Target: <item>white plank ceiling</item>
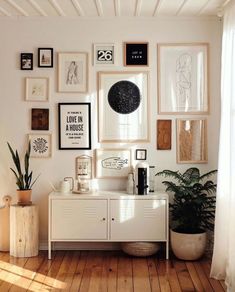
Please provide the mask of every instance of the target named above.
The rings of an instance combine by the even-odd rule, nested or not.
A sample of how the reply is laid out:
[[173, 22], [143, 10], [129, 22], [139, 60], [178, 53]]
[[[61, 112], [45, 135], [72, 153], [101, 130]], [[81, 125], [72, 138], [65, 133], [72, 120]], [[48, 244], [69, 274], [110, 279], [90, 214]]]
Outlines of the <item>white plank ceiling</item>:
[[0, 0], [0, 17], [50, 17], [100, 17], [98, 18], [107, 17], [147, 17], [170, 16], [217, 16], [219, 12], [230, 0]]

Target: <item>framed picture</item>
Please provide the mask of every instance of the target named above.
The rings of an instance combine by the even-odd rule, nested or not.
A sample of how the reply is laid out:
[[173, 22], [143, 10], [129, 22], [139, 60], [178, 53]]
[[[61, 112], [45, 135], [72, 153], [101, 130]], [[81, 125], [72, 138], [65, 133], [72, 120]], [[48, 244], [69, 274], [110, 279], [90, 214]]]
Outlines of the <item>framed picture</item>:
[[21, 53], [21, 70], [33, 70], [33, 54], [31, 53]]
[[92, 157], [91, 157], [87, 155], [82, 155], [77, 157], [76, 158], [76, 179], [81, 178], [88, 179], [92, 179]]
[[24, 80], [26, 80], [26, 100], [29, 101], [48, 101], [49, 97], [49, 78], [45, 77], [28, 77]]
[[88, 89], [88, 54], [83, 52], [70, 52], [66, 53], [59, 53], [58, 56], [58, 92], [81, 92], [85, 93]]
[[59, 117], [59, 149], [69, 150], [80, 149], [91, 149], [91, 108], [90, 103], [58, 103]]
[[208, 68], [208, 55], [209, 45], [206, 43], [194, 43], [190, 44], [158, 44], [158, 110], [159, 114], [202, 114], [209, 112], [209, 101]]
[[29, 134], [28, 137], [31, 142], [31, 154], [30, 156], [34, 158], [46, 158], [51, 157], [52, 150], [51, 139], [51, 134]]
[[131, 43], [128, 42], [124, 43], [124, 66], [148, 66], [148, 44], [147, 42], [135, 43]]
[[32, 108], [31, 126], [31, 130], [49, 130], [49, 109], [42, 108], [44, 109], [38, 108]]
[[178, 119], [177, 122], [177, 163], [207, 163], [207, 123], [206, 119]]
[[149, 142], [149, 114], [148, 103], [149, 105], [148, 96], [148, 72], [107, 72], [98, 72], [98, 91], [99, 113], [99, 142]]
[[96, 177], [99, 178], [111, 178], [109, 177], [116, 178], [123, 178], [127, 177], [129, 172], [130, 172], [131, 162], [131, 150], [129, 149], [96, 149]]
[[171, 148], [171, 144], [172, 126], [172, 121], [170, 120], [157, 120], [157, 150], [170, 150]]
[[52, 68], [53, 66], [53, 48], [38, 48], [38, 67], [43, 68]]
[[111, 43], [112, 44], [94, 44], [93, 47], [93, 64], [96, 65], [114, 65], [116, 62], [115, 49], [115, 45]]
[[146, 160], [147, 158], [147, 150], [145, 149], [136, 149], [136, 153], [135, 151], [136, 155], [135, 156], [136, 160]]

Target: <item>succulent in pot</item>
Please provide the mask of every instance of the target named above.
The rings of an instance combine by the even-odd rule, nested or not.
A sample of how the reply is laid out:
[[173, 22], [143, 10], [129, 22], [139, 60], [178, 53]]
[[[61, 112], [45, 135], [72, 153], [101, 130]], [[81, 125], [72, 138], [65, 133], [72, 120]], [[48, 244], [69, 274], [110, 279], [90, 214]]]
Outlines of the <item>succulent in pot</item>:
[[16, 184], [18, 188], [17, 190], [18, 200], [18, 204], [21, 205], [28, 205], [32, 204], [31, 198], [32, 192], [32, 188], [39, 176], [39, 174], [35, 180], [33, 180], [33, 172], [29, 170], [29, 163], [30, 159], [31, 145], [30, 140], [28, 146], [28, 147], [25, 153], [24, 158], [24, 170], [22, 171], [21, 163], [19, 155], [17, 150], [14, 151], [8, 142], [7, 143], [16, 169], [10, 168], [11, 170], [14, 174], [16, 179]]

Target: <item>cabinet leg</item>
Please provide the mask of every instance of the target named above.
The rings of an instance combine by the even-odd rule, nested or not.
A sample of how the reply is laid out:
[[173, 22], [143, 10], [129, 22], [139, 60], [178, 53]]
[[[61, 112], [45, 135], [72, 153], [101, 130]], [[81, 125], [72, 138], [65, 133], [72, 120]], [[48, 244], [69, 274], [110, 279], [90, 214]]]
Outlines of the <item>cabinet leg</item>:
[[166, 241], [166, 258], [168, 261], [169, 257], [169, 243], [170, 242]]
[[51, 241], [49, 241], [48, 244], [48, 259], [51, 260]]

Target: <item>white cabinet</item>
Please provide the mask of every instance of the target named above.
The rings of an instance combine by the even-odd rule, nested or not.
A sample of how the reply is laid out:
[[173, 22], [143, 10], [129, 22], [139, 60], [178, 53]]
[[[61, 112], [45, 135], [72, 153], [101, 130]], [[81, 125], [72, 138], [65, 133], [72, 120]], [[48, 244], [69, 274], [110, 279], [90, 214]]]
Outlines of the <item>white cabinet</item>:
[[129, 195], [122, 192], [109, 192], [102, 191], [92, 194], [81, 195], [71, 194], [64, 194], [53, 192], [49, 195], [49, 214], [48, 237], [48, 257], [51, 258], [51, 246], [52, 242], [64, 241], [67, 242], [77, 241], [110, 242], [133, 241], [160, 241], [166, 243], [166, 256], [168, 259], [168, 197], [166, 193], [156, 193], [145, 196]]

